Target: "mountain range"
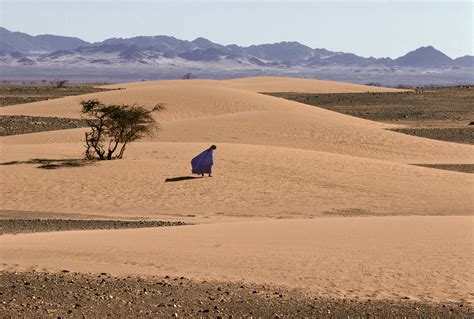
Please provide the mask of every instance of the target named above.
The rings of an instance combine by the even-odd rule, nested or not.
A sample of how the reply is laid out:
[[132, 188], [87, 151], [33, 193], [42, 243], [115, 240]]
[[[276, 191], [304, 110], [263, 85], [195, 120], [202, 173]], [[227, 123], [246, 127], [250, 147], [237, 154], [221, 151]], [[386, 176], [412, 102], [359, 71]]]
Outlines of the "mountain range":
[[[261, 66], [286, 66], [353, 65], [363, 66], [374, 65], [422, 67], [446, 67], [450, 66], [467, 67], [473, 67], [474, 56], [466, 56], [453, 59], [431, 46], [421, 47], [397, 59], [385, 58], [365, 58], [351, 53], [335, 52], [324, 49], [313, 49], [297, 42], [283, 42], [271, 44], [253, 45], [246, 47], [234, 45], [223, 45], [212, 42], [204, 38], [198, 38], [192, 41], [181, 40], [168, 36], [141, 36], [130, 38], [112, 38], [96, 43], [90, 43], [78, 38], [52, 35], [44, 35], [32, 36], [19, 32], [12, 32], [0, 26], [0, 53], [3, 57], [8, 56], [20, 63], [27, 64], [32, 64], [74, 56], [80, 56], [84, 58], [101, 55], [115, 55], [120, 62], [134, 62], [149, 64], [152, 60], [167, 59], [181, 59], [189, 61], [204, 61], [209, 62], [221, 60], [233, 60]], [[107, 64], [113, 62], [105, 59], [91, 59], [90, 63]], [[37, 57], [36, 61], [27, 57], [31, 55]]]
[[470, 69], [474, 68], [474, 56], [466, 56], [453, 59], [431, 46], [421, 47], [395, 59], [387, 58], [362, 57], [352, 53], [331, 51], [323, 48], [312, 48], [297, 42], [285, 42], [247, 46], [229, 45], [222, 45], [201, 37], [192, 41], [182, 40], [169, 36], [140, 36], [129, 38], [111, 38], [100, 42], [92, 43], [73, 37], [50, 35], [42, 35], [34, 36], [0, 27], [0, 68], [5, 75], [20, 70], [24, 73], [31, 70], [44, 68], [57, 71], [81, 69], [86, 70], [119, 70], [129, 72], [141, 69], [141, 73], [158, 72], [172, 78], [176, 74], [189, 71], [207, 74], [225, 72], [229, 76], [237, 72], [241, 74], [265, 74], [298, 73], [311, 75], [314, 70], [335, 70], [348, 68], [370, 70], [367, 68], [379, 68], [393, 72], [409, 68], [426, 69], [468, 69], [467, 74], [472, 74]]

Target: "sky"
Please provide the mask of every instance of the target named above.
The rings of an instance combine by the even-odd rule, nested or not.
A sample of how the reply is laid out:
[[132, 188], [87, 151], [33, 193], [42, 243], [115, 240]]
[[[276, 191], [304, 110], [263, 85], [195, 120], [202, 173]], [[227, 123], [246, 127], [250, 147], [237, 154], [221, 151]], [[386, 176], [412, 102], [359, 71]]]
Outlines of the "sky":
[[285, 41], [297, 41], [310, 47], [354, 53], [366, 57], [398, 57], [421, 46], [431, 45], [453, 58], [466, 55], [474, 55], [474, 42], [473, 25], [474, 7], [473, 0], [463, 1], [388, 0], [344, 1], [308, 1], [194, 0], [143, 0], [139, 1], [123, 0], [74, 1], [70, 0], [0, 0], [0, 25], [12, 31], [19, 31], [33, 35], [52, 34], [78, 37], [91, 43], [113, 37], [125, 38], [141, 35], [167, 35], [186, 40], [202, 37], [221, 44], [236, 44], [244, 46]]

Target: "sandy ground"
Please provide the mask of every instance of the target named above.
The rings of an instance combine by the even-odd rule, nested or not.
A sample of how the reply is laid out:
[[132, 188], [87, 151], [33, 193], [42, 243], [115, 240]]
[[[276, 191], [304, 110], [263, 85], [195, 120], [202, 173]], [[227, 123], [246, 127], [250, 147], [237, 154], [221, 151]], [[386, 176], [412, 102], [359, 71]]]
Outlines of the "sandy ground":
[[[109, 162], [81, 162], [83, 129], [0, 137], [1, 210], [45, 218], [56, 216], [100, 216], [104, 218], [148, 218], [191, 222], [199, 225], [155, 229], [65, 232], [0, 236], [0, 261], [2, 270], [58, 270], [65, 268], [82, 272], [107, 272], [118, 275], [137, 274], [141, 275], [170, 274], [192, 278], [269, 283], [299, 288], [320, 296], [394, 299], [406, 297], [428, 302], [461, 301], [472, 303], [472, 225], [474, 182], [470, 174], [417, 166], [410, 164], [474, 164], [474, 146], [432, 140], [386, 131], [394, 125], [377, 123], [254, 92], [289, 89], [347, 92], [383, 90], [379, 88], [305, 80], [253, 78], [233, 81], [166, 81], [131, 84], [126, 89], [1, 108], [0, 114], [73, 117], [80, 117], [78, 100], [97, 97], [108, 103], [166, 104], [167, 110], [156, 115], [161, 124], [160, 134], [129, 146], [124, 160]], [[211, 144], [217, 144], [213, 178], [190, 178], [190, 159]]]
[[258, 77], [251, 77], [217, 81], [218, 80], [189, 80], [183, 81], [179, 80], [175, 81], [149, 81], [109, 85], [101, 86], [105, 89], [112, 89], [152, 87], [171, 85], [177, 84], [181, 85], [185, 82], [192, 85], [199, 84], [203, 84], [216, 87], [226, 87], [253, 92], [291, 92], [314, 93], [347, 93], [370, 92], [402, 92], [408, 90], [370, 86], [348, 83], [299, 78], [277, 77], [270, 77], [260, 76]]
[[[204, 80], [154, 81], [106, 86], [110, 88], [119, 87], [123, 89], [82, 95], [5, 107], [0, 110], [1, 115], [36, 115], [70, 117], [80, 117], [80, 101], [89, 98], [97, 98], [107, 103], [134, 103], [151, 106], [163, 102], [167, 107], [167, 111], [161, 113], [157, 116], [161, 120], [191, 119], [239, 112], [265, 110], [288, 110], [295, 111], [294, 105], [298, 105], [305, 109], [315, 109], [309, 106], [295, 102], [287, 101], [256, 93], [260, 91], [260, 82], [253, 83], [259, 78], [249, 78], [243, 80], [249, 82], [246, 89], [242, 89], [228, 81]], [[304, 81], [303, 91], [307, 89], [315, 93], [322, 92], [331, 93], [400, 91], [395, 89], [375, 87], [344, 83], [284, 78], [274, 78], [276, 82], [273, 90], [268, 86], [266, 91], [275, 91], [280, 92], [286, 86], [288, 90], [293, 91], [300, 87], [300, 81]], [[331, 111], [333, 116], [338, 114]]]
[[407, 297], [413, 300], [430, 301], [455, 301], [474, 302], [472, 291], [472, 217], [411, 217], [320, 218], [312, 220], [289, 220], [215, 224], [169, 228], [107, 231], [79, 231], [18, 235], [2, 235], [1, 240], [1, 265], [4, 270], [56, 270], [66, 269], [78, 272], [106, 272], [115, 275], [160, 275], [183, 276], [203, 280], [225, 280], [275, 284], [304, 289], [320, 296], [381, 299], [386, 298], [399, 299]]
[[126, 160], [110, 162], [83, 162], [84, 166], [72, 167], [58, 167], [54, 169], [41, 169], [41, 163], [22, 159], [81, 159], [81, 145], [77, 143], [25, 145], [5, 145], [0, 168], [3, 181], [1, 188], [3, 199], [0, 207], [4, 210], [16, 210], [52, 212], [102, 214], [112, 216], [146, 216], [158, 218], [171, 218], [211, 221], [215, 218], [245, 216], [286, 218], [328, 215], [404, 215], [411, 214], [436, 215], [471, 214], [473, 206], [472, 191], [473, 182], [472, 175], [390, 162], [346, 156], [322, 152], [275, 147], [234, 144], [219, 144], [216, 153], [216, 163], [213, 177], [166, 182], [166, 179], [190, 176], [189, 159], [204, 148], [207, 144], [193, 143], [144, 143], [131, 144]]
[[[166, 104], [166, 110], [155, 115], [163, 130], [151, 141], [174, 142], [193, 142], [228, 143], [280, 146], [291, 148], [314, 150], [354, 156], [409, 163], [417, 163], [446, 164], [450, 163], [467, 164], [474, 162], [473, 147], [419, 138], [385, 130], [381, 128], [394, 128], [394, 125], [378, 123], [348, 116], [307, 105], [282, 99], [238, 89], [206, 85], [207, 81], [162, 81], [156, 86], [149, 86], [99, 93], [7, 107], [0, 108], [0, 114], [7, 115], [59, 116], [76, 118], [80, 117], [80, 100], [91, 98], [98, 98], [108, 103], [137, 103], [151, 106], [160, 103]], [[84, 131], [77, 131], [77, 136], [72, 137], [68, 136], [68, 141], [82, 142]], [[56, 133], [38, 135], [59, 142]], [[25, 138], [16, 136], [14, 143]], [[288, 85], [296, 85], [290, 79]], [[3, 139], [4, 144], [12, 139]], [[368, 91], [373, 87], [362, 87]]]
[[406, 134], [446, 141], [469, 144], [474, 144], [474, 120], [474, 86], [451, 86], [449, 87], [434, 87], [416, 88], [412, 91], [402, 92], [381, 92], [324, 94], [316, 93], [297, 93], [293, 92], [281, 93], [267, 93], [270, 95], [307, 104], [348, 115], [390, 124], [396, 124], [402, 127], [394, 130]]

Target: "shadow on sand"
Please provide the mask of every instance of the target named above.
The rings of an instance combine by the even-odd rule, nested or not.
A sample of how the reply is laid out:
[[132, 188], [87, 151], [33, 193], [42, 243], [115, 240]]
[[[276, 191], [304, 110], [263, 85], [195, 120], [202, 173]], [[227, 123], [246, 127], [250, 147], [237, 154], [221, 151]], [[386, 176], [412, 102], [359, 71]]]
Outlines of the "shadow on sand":
[[82, 159], [31, 159], [27, 161], [16, 161], [6, 162], [0, 163], [0, 165], [8, 165], [25, 164], [29, 164], [40, 165], [36, 168], [45, 169], [51, 169], [66, 168], [81, 167], [91, 165], [94, 161]]
[[165, 179], [165, 183], [168, 182], [176, 182], [188, 180], [197, 179], [199, 179], [203, 177], [186, 176], [180, 176], [182, 177], [177, 177], [169, 178]]

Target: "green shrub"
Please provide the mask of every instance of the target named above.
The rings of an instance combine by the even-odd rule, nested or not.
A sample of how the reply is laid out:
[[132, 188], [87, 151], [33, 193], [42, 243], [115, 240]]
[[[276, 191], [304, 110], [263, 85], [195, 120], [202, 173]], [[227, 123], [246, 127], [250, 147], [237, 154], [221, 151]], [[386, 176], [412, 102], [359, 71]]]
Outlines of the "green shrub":
[[87, 159], [111, 160], [115, 158], [121, 159], [128, 143], [139, 139], [154, 132], [158, 126], [151, 113], [164, 109], [162, 104], [157, 105], [150, 110], [143, 106], [135, 105], [106, 105], [96, 99], [81, 101], [83, 115], [92, 131], [85, 133], [85, 140], [86, 146], [85, 155]]

